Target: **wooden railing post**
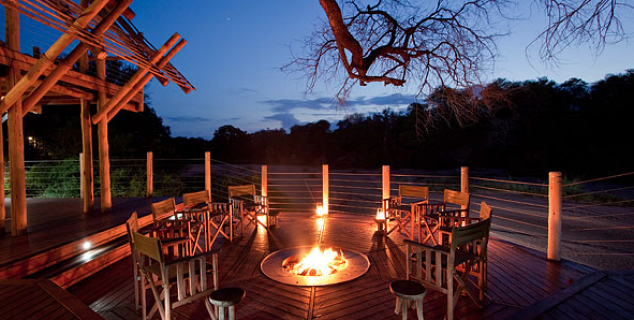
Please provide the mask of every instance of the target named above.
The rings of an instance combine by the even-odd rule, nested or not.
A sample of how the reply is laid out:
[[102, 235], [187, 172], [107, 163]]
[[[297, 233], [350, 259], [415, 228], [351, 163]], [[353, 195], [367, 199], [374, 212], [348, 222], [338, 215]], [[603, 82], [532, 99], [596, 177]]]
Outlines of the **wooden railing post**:
[[[461, 169], [461, 192], [468, 193], [469, 193], [469, 167], [467, 166], [462, 166]], [[465, 209], [468, 207], [466, 206], [461, 206], [461, 209]]]
[[79, 153], [79, 162], [80, 182], [80, 198], [85, 199], [85, 177], [83, 173], [84, 173], [85, 169], [85, 164], [83, 156], [83, 153]]
[[391, 189], [390, 182], [390, 166], [388, 165], [383, 165], [382, 168], [382, 200], [389, 199], [391, 196], [391, 192], [390, 187]]
[[147, 152], [146, 168], [147, 176], [146, 195], [147, 199], [153, 197], [153, 152], [149, 151], [151, 152]]
[[549, 206], [548, 229], [549, 236], [548, 237], [548, 246], [547, 257], [549, 260], [560, 261], [561, 257], [561, 229], [562, 219], [561, 215], [562, 201], [562, 172], [549, 172]]
[[323, 212], [327, 214], [329, 211], [329, 173], [328, 164], [323, 164], [322, 166], [322, 170], [323, 192], [323, 203], [322, 201], [323, 208]]
[[208, 193], [208, 197], [211, 201], [211, 188], [212, 190], [211, 181], [211, 170], [210, 166], [211, 160], [210, 152], [205, 152], [205, 191], [206, 189]]
[[262, 165], [261, 170], [261, 195], [265, 197], [269, 196], [268, 195], [268, 170], [267, 165]]

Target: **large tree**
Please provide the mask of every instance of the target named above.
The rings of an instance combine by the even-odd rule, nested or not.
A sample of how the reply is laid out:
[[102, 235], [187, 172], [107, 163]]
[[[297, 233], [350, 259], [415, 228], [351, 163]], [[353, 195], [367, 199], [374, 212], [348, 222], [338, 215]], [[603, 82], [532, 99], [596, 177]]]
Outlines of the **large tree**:
[[[462, 123], [469, 123], [475, 115], [484, 114], [479, 110], [473, 110], [472, 100], [487, 113], [492, 105], [498, 105], [500, 91], [482, 89], [481, 80], [489, 70], [496, 56], [495, 40], [507, 30], [503, 24], [512, 22], [512, 16], [505, 11], [521, 0], [440, 0], [430, 1], [386, 0], [319, 0], [327, 18], [323, 26], [307, 39], [305, 55], [296, 58], [288, 67], [292, 70], [304, 72], [308, 78], [308, 89], [312, 90], [318, 80], [323, 79], [329, 83], [339, 83], [338, 100], [344, 102], [355, 84], [363, 86], [372, 82], [380, 82], [386, 85], [401, 86], [408, 84], [417, 88], [419, 93], [443, 92], [446, 96], [442, 99], [450, 102], [451, 112]], [[626, 34], [620, 22], [622, 14], [632, 14], [632, 5], [626, 0], [533, 0], [533, 4], [540, 5], [548, 19], [548, 24], [538, 38], [528, 45], [541, 45], [541, 58], [554, 59], [561, 50], [571, 44], [591, 42], [599, 49], [607, 43], [620, 40]]]

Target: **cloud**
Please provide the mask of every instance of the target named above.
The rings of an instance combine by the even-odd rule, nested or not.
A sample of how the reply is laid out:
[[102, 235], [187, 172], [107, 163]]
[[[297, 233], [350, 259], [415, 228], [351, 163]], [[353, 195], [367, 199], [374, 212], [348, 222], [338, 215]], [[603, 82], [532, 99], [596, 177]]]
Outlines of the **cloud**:
[[[323, 110], [330, 110], [337, 105], [333, 99], [325, 98], [319, 98], [308, 100], [290, 99], [285, 99], [261, 101], [259, 102], [267, 105], [272, 106], [271, 111], [286, 114], [296, 109]], [[383, 106], [387, 107], [398, 106], [406, 106], [418, 100], [414, 95], [405, 95], [398, 93], [387, 95], [388, 96], [379, 96], [368, 98], [364, 96], [354, 99], [350, 99], [346, 101], [344, 108], [355, 108], [369, 106]]]
[[269, 116], [265, 116], [264, 119], [269, 120], [281, 121], [281, 127], [287, 130], [289, 130], [292, 126], [296, 125], [301, 124], [301, 122], [295, 118], [293, 114], [289, 113], [280, 113]]
[[242, 87], [235, 90], [233, 90], [229, 93], [236, 94], [245, 94], [255, 93], [259, 92], [255, 89], [250, 88], [246, 87]]
[[173, 122], [201, 122], [212, 121], [212, 119], [203, 117], [197, 117], [199, 116], [194, 117], [180, 116], [176, 117], [164, 117], [164, 119]]
[[308, 100], [290, 99], [284, 99], [274, 100], [260, 101], [260, 103], [266, 104], [272, 107], [271, 111], [279, 113], [287, 113], [292, 110], [297, 109], [324, 110], [330, 108], [333, 104], [333, 100], [326, 98], [319, 98], [317, 99]]

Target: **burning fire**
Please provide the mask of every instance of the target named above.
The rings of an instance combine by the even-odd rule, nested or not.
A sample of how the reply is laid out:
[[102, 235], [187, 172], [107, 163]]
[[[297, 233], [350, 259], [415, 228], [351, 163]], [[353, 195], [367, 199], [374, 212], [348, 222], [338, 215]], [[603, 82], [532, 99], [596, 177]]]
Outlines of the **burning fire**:
[[309, 254], [302, 257], [293, 256], [286, 259], [283, 263], [283, 267], [287, 270], [297, 275], [306, 276], [317, 276], [330, 275], [342, 270], [347, 267], [348, 261], [345, 259], [341, 250], [338, 252], [330, 248], [326, 249], [323, 251], [318, 247], [314, 247]]

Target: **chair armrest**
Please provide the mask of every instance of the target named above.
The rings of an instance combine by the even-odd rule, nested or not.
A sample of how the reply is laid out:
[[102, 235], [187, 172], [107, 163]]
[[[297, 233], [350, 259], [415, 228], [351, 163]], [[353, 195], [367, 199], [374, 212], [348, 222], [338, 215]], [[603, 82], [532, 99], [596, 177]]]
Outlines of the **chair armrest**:
[[449, 248], [444, 246], [431, 246], [424, 244], [419, 243], [411, 240], [406, 239], [405, 238], [404, 243], [410, 246], [416, 247], [420, 248], [424, 250], [436, 251], [440, 251], [445, 253], [449, 252]]

